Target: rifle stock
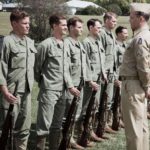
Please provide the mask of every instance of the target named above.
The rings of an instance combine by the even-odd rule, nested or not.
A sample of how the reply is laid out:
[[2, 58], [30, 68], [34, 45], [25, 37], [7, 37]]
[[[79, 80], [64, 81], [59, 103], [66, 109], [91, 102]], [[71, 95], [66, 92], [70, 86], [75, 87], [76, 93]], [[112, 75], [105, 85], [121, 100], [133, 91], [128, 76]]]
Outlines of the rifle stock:
[[[106, 123], [106, 117], [105, 113], [107, 106], [107, 100], [108, 96], [106, 91], [107, 87], [108, 84], [106, 80], [104, 80], [104, 84], [102, 91], [103, 91], [101, 97], [99, 107], [98, 118], [98, 122], [96, 131], [96, 135], [99, 137], [103, 137], [105, 125]], [[108, 77], [109, 75], [109, 70], [107, 76]], [[104, 77], [102, 78], [104, 79]]]
[[[6, 117], [6, 118], [3, 125], [2, 132], [0, 139], [0, 147], [2, 150], [6, 150], [7, 145], [8, 141], [9, 133], [10, 135], [10, 139], [9, 143], [10, 141], [9, 146], [9, 150], [12, 150], [13, 148], [13, 138], [12, 131], [13, 121], [12, 123], [13, 117], [13, 112], [14, 104], [10, 104], [9, 107]], [[15, 96], [17, 95], [18, 83], [17, 81], [16, 84], [15, 88], [14, 93], [13, 95]]]
[[[63, 137], [59, 146], [58, 150], [66, 150], [67, 148], [68, 146], [69, 148], [70, 138], [68, 135], [69, 135], [69, 131], [72, 127], [74, 123], [75, 117], [76, 112], [78, 103], [78, 97], [74, 97], [71, 104], [67, 115], [66, 120], [64, 124], [63, 130], [62, 131]], [[81, 91], [84, 83], [84, 81], [83, 77], [81, 77], [79, 85], [77, 88], [80, 92]]]
[[116, 89], [114, 97], [114, 101], [112, 109], [113, 115], [112, 129], [118, 131], [119, 130], [120, 116], [120, 111], [119, 110], [121, 98], [120, 95], [120, 87], [118, 87], [120, 86], [116, 87]]
[[[81, 137], [78, 143], [80, 143], [78, 144], [84, 147], [87, 147], [87, 143], [89, 135], [89, 131], [90, 133], [89, 129], [89, 125], [91, 117], [92, 110], [95, 100], [95, 98], [97, 91], [92, 91], [91, 97], [90, 98], [89, 103], [87, 108], [85, 117], [83, 121], [83, 130], [81, 134]], [[96, 83], [99, 83], [100, 82], [100, 78], [101, 74], [99, 74], [97, 79]]]

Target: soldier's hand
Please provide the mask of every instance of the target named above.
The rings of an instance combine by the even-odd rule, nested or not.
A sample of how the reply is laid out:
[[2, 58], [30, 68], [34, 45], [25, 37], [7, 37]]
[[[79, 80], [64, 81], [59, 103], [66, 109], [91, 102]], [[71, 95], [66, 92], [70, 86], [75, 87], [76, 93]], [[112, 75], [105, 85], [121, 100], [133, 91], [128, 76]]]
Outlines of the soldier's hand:
[[5, 98], [9, 103], [13, 104], [18, 103], [17, 98], [14, 96], [9, 92], [4, 92], [6, 93], [3, 93]]
[[89, 83], [92, 88], [92, 90], [97, 91], [99, 89], [99, 85], [95, 82], [91, 81]]
[[115, 86], [120, 87], [121, 87], [121, 81], [117, 80], [114, 81]]
[[150, 99], [150, 88], [147, 88], [146, 92], [145, 90], [145, 96], [146, 98]]
[[71, 88], [69, 88], [69, 92], [73, 95], [77, 97], [81, 96], [80, 95], [80, 92], [77, 88], [73, 87]]

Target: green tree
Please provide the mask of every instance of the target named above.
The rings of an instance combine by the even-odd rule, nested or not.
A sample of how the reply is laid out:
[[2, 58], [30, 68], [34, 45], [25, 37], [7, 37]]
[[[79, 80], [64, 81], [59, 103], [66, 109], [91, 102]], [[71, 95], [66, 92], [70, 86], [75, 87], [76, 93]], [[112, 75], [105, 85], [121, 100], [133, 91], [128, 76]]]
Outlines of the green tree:
[[68, 10], [66, 6], [62, 5], [63, 4], [65, 0], [53, 0], [55, 1], [49, 0], [25, 0], [27, 1], [21, 0], [17, 2], [22, 2], [23, 6], [22, 9], [26, 9], [30, 15], [31, 17], [30, 34], [31, 38], [34, 38], [36, 42], [39, 42], [46, 38], [50, 35], [50, 31], [48, 21], [49, 16], [53, 14], [67, 14]]

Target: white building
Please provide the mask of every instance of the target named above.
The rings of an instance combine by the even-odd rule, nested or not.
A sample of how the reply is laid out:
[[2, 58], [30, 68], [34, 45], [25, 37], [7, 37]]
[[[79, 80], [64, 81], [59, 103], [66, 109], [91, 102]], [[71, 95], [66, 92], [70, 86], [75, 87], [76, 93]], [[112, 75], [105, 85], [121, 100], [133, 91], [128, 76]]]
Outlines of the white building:
[[2, 5], [3, 5], [1, 1], [0, 3], [0, 12], [2, 9]]
[[75, 14], [78, 9], [80, 9], [85, 8], [89, 6], [93, 6], [97, 8], [100, 7], [100, 6], [92, 2], [77, 0], [71, 0], [65, 3], [65, 5], [67, 5], [70, 10], [71, 15], [72, 14]]
[[2, 3], [3, 10], [7, 11], [11, 11], [11, 10], [19, 7], [20, 5], [21, 7], [21, 2], [20, 4], [18, 3], [4, 3], [3, 5]]

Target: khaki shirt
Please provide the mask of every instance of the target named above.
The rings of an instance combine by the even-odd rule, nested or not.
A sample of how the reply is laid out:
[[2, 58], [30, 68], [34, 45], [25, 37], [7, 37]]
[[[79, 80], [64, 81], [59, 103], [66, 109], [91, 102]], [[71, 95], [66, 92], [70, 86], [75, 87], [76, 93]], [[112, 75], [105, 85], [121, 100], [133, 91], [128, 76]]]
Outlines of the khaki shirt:
[[69, 72], [65, 71], [65, 80], [68, 88], [75, 86], [78, 86], [80, 82], [80, 78], [83, 77], [85, 81], [88, 78], [86, 73], [87, 71], [87, 63], [86, 52], [83, 46], [79, 41], [75, 41], [73, 38], [69, 37], [68, 37], [64, 39], [64, 44], [67, 60], [67, 65], [66, 70], [68, 68]]
[[55, 37], [51, 37], [43, 41], [39, 44], [37, 48], [38, 52], [36, 56], [35, 71], [35, 78], [36, 80], [39, 84], [41, 89], [45, 89], [57, 91], [62, 91], [64, 88], [64, 65], [65, 61], [64, 56], [64, 44], [62, 43], [63, 44], [58, 43]]
[[27, 37], [23, 38], [25, 39], [20, 39], [18, 36], [13, 33], [11, 33], [11, 34], [5, 37], [2, 45], [1, 55], [0, 66], [0, 85], [6, 85], [8, 88], [10, 92], [14, 90], [16, 81], [19, 81], [18, 90], [18, 92], [25, 92], [27, 87], [31, 92], [34, 80], [34, 68], [33, 70], [35, 58], [35, 53], [37, 52], [34, 46], [34, 41]]
[[110, 73], [113, 73], [116, 69], [117, 65], [116, 67], [117, 55], [116, 57], [117, 47], [116, 40], [112, 32], [108, 31], [105, 27], [101, 30], [99, 37], [102, 42], [103, 48], [104, 46], [105, 54], [105, 68], [106, 70], [110, 70]]
[[90, 66], [92, 73], [92, 79], [93, 81], [97, 81], [98, 76], [99, 72], [101, 75], [101, 73], [105, 74], [105, 65], [104, 67], [105, 59], [105, 52], [102, 45], [100, 40], [97, 40], [90, 36], [86, 37], [83, 41], [83, 45], [87, 53], [88, 57], [90, 61]]
[[120, 72], [120, 76], [134, 76], [138, 77], [141, 82], [141, 84], [143, 87], [144, 88], [150, 87], [150, 32], [148, 26], [145, 25], [145, 26], [138, 30], [134, 35], [134, 37], [132, 41], [125, 52], [123, 60], [123, 64], [121, 65]]

